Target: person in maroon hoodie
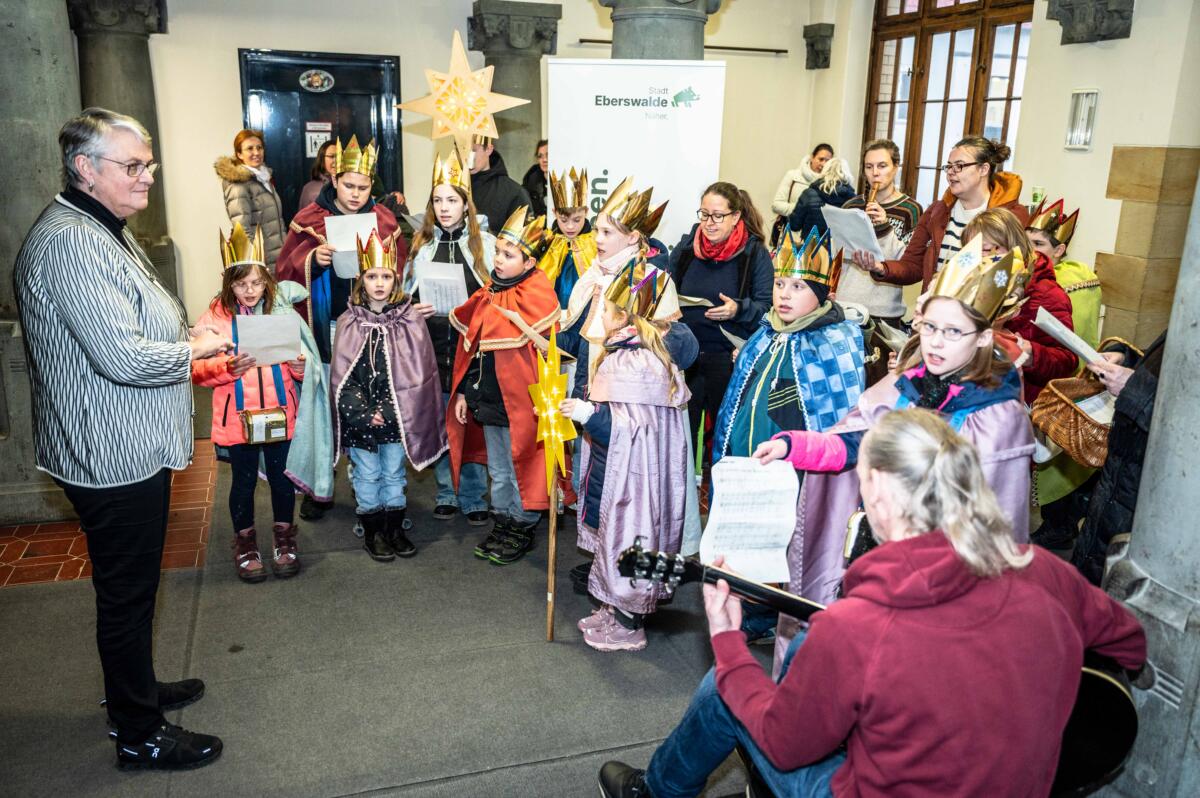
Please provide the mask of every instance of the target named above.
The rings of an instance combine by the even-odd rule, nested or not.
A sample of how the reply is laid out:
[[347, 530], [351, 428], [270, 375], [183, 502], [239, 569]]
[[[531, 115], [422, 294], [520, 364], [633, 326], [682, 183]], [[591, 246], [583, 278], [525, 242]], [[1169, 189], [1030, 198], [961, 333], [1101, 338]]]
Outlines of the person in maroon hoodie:
[[1056, 339], [1033, 324], [1039, 310], [1043, 308], [1067, 328], [1073, 330], [1072, 300], [1057, 281], [1053, 261], [1034, 249], [1020, 220], [1006, 209], [994, 208], [983, 212], [968, 223], [963, 233], [963, 245], [977, 235], [982, 237], [982, 253], [985, 257], [1002, 256], [1019, 249], [1030, 274], [1024, 289], [1024, 301], [1016, 315], [1006, 321], [996, 337], [997, 343], [1020, 369], [1024, 385], [1022, 398], [1030, 405], [1050, 380], [1068, 377], [1075, 373], [1078, 366], [1078, 357]]
[[1006, 520], [984, 479], [976, 450], [933, 413], [909, 408], [884, 415], [863, 440], [857, 467], [867, 516], [880, 545], [854, 562], [844, 575], [844, 597], [812, 617], [808, 633], [792, 642], [780, 681], [774, 683], [748, 649], [740, 629], [741, 607], [724, 580], [703, 589], [716, 665], [703, 680], [681, 722], [654, 754], [646, 772], [612, 761], [600, 770], [601, 792], [610, 798], [695, 796], [711, 774], [741, 742], [774, 794], [792, 796], [1046, 796], [1051, 789], [1066, 723], [1076, 696], [1085, 649], [1107, 656], [1129, 671], [1142, 668], [1146, 658], [1146, 636], [1137, 621], [1119, 604], [1046, 550], [1012, 543]]

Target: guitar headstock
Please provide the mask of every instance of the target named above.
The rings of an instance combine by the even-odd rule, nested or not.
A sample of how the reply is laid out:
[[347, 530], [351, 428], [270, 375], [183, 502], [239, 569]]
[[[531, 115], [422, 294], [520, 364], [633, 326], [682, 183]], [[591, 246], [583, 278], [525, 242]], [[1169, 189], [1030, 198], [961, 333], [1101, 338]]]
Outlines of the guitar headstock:
[[703, 570], [699, 563], [680, 554], [669, 554], [661, 551], [645, 550], [640, 536], [635, 539], [634, 545], [622, 552], [617, 561], [618, 571], [621, 575], [628, 578], [635, 587], [638, 580], [646, 580], [666, 586], [668, 590], [674, 590], [679, 584], [695, 581], [702, 581]]

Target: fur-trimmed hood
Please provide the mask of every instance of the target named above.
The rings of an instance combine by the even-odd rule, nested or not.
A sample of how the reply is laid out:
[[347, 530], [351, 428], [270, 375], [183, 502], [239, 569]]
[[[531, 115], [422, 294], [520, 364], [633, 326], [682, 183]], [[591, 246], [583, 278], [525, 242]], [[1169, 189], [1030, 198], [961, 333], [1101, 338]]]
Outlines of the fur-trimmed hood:
[[254, 179], [254, 173], [247, 167], [235, 158], [228, 156], [220, 156], [214, 163], [214, 170], [219, 178], [232, 182], [246, 182]]

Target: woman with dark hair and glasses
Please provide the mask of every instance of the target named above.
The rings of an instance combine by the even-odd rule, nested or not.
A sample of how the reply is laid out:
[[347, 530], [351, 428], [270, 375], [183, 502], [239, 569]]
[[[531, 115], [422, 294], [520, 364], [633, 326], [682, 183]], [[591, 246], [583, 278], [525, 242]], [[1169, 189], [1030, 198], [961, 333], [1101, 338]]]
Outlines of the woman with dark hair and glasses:
[[686, 380], [691, 396], [688, 407], [690, 431], [695, 435], [704, 412], [708, 422], [714, 422], [732, 374], [735, 351], [756, 332], [765, 313], [771, 308], [774, 274], [771, 256], [764, 244], [762, 221], [747, 192], [728, 182], [716, 182], [704, 191], [697, 214], [698, 222], [671, 252], [668, 268], [679, 294], [683, 321], [699, 342], [699, 357], [686, 371]]
[[962, 231], [974, 217], [986, 209], [1001, 207], [1009, 209], [1023, 225], [1029, 220], [1027, 210], [1020, 203], [1022, 179], [1014, 173], [1000, 171], [1011, 155], [1011, 149], [1002, 143], [979, 136], [969, 136], [959, 141], [949, 153], [948, 162], [941, 167], [946, 179], [947, 191], [922, 214], [903, 254], [896, 260], [876, 261], [870, 257], [856, 261], [878, 281], [901, 285], [920, 283], [926, 289], [940, 268], [962, 247]]
[[188, 731], [167, 722], [162, 714], [202, 697], [205, 685], [198, 679], [157, 682], [153, 658], [153, 622], [171, 495], [171, 472], [186, 468], [193, 456], [191, 370], [193, 361], [231, 350], [234, 344], [211, 328], [188, 328], [183, 304], [158, 280], [153, 264], [126, 226], [126, 219], [146, 207], [156, 168], [148, 132], [137, 120], [100, 108], [89, 108], [65, 124], [59, 134], [65, 189], [51, 201], [28, 233], [15, 263], [14, 284], [30, 369], [36, 467], [53, 477], [77, 512], [86, 539], [96, 597], [96, 633], [110, 724], [115, 728], [118, 765], [176, 770], [208, 764], [222, 752], [220, 738]]

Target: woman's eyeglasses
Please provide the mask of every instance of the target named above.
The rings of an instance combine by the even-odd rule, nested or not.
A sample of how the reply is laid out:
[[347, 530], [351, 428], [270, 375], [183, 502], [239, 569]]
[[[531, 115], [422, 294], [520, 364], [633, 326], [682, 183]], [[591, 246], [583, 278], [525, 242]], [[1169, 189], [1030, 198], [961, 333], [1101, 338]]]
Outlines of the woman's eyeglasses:
[[702, 222], [708, 222], [710, 219], [719, 225], [721, 223], [727, 218], [735, 214], [735, 212], [717, 213], [710, 213], [700, 208], [696, 213], [698, 220]]
[[952, 162], [939, 167], [946, 175], [953, 175], [957, 174], [967, 167], [979, 165], [981, 162], [975, 161], [977, 162]]
[[132, 178], [141, 176], [145, 171], [152, 175], [157, 171], [160, 165], [158, 162], [154, 161], [147, 163], [137, 161], [128, 163], [117, 161], [103, 156], [99, 156], [101, 160], [105, 160], [123, 167], [127, 175]]
[[978, 331], [968, 332], [952, 327], [941, 328], [929, 322], [923, 321], [914, 325], [920, 335], [924, 337], [931, 337], [937, 333], [941, 332], [945, 340], [951, 342], [956, 342], [960, 340], [965, 336], [978, 334]]

